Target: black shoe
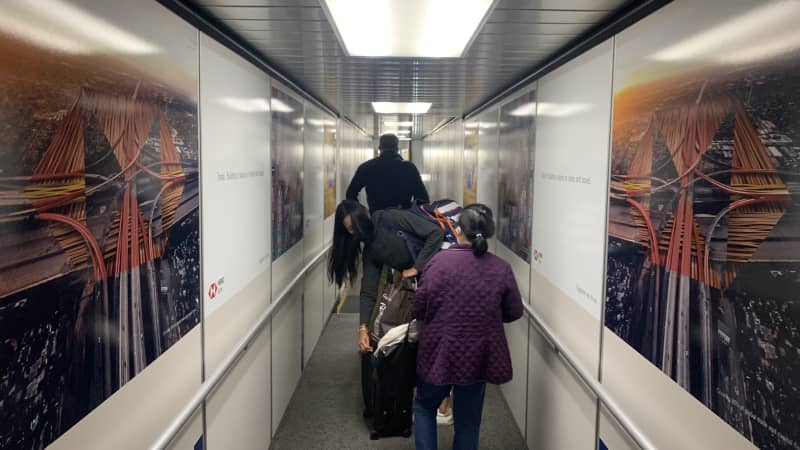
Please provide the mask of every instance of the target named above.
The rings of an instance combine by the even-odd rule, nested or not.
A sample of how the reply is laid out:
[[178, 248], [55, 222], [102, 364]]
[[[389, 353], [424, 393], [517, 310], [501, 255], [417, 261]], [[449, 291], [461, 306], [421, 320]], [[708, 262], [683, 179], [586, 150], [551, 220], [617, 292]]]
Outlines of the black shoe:
[[368, 419], [373, 417], [374, 415], [374, 413], [373, 412], [368, 410], [364, 410], [362, 416], [363, 414], [363, 417]]

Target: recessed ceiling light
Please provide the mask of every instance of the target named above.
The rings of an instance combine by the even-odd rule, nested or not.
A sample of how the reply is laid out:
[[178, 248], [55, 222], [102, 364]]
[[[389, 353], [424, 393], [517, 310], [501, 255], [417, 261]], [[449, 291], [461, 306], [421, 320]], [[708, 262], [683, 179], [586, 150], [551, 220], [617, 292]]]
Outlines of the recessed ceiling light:
[[401, 141], [409, 141], [412, 139], [408, 137], [399, 137], [398, 140]]
[[347, 51], [350, 56], [385, 57], [460, 57], [491, 7], [493, 0], [325, 0], [323, 4]]
[[406, 134], [410, 133], [410, 130], [398, 130], [394, 129], [396, 130], [384, 130], [383, 132], [384, 134], [388, 133], [395, 134]]
[[412, 114], [425, 114], [431, 106], [431, 103], [417, 102], [372, 102], [373, 110], [378, 114], [395, 114], [399, 113]]
[[411, 127], [413, 126], [413, 122], [409, 121], [400, 122], [388, 121], [387, 121], [383, 123], [385, 126], [396, 127]]

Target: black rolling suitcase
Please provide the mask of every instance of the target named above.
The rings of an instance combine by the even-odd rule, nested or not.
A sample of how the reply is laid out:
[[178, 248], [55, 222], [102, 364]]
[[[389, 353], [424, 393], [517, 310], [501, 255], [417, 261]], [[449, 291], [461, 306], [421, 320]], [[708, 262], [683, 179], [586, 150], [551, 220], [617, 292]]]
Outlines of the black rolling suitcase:
[[417, 347], [417, 342], [409, 342], [408, 334], [403, 341], [380, 349], [372, 359], [373, 371], [373, 388], [372, 393], [374, 404], [373, 411], [374, 415], [370, 438], [374, 440], [384, 437], [397, 436], [409, 437], [412, 432], [412, 419], [413, 389], [415, 385], [415, 375]]

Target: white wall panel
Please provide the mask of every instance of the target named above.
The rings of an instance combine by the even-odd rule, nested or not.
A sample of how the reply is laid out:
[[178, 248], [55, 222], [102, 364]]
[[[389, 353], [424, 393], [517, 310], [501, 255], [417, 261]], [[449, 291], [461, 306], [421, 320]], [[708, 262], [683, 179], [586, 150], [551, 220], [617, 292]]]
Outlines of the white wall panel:
[[270, 354], [271, 350], [270, 333], [270, 325], [263, 328], [245, 353], [206, 402], [207, 450], [252, 450], [268, 448], [271, 442], [270, 417], [271, 413], [270, 402]]
[[[201, 142], [203, 155], [202, 172], [203, 203], [204, 313], [207, 317], [263, 273], [270, 271], [270, 212], [271, 204], [269, 196], [271, 174], [269, 154], [269, 80], [262, 72], [204, 34], [201, 38]], [[258, 293], [263, 306], [267, 305], [267, 291]], [[205, 334], [214, 336], [212, 329]]]
[[285, 302], [274, 315], [272, 323], [272, 429], [273, 436], [277, 429], [301, 377], [303, 356], [301, 346], [303, 331], [302, 314], [303, 310], [302, 299], [302, 286], [291, 291]]
[[512, 413], [519, 429], [524, 434], [526, 429], [527, 387], [529, 326], [527, 321], [524, 317], [516, 321], [505, 325], [505, 333], [508, 341], [513, 371], [513, 379], [508, 383], [501, 385], [501, 390]]
[[[322, 262], [324, 282], [323, 299], [323, 322], [326, 323], [329, 316], [333, 310], [336, 300], [337, 290], [335, 284], [328, 280], [327, 269], [327, 258]], [[335, 215], [332, 215], [324, 221], [323, 230], [323, 235], [326, 246], [331, 244], [332, 239]]]
[[[323, 225], [324, 217], [324, 193], [325, 179], [324, 154], [325, 122], [334, 120], [306, 101], [304, 132], [304, 167], [303, 171], [304, 207], [304, 263], [309, 263], [324, 247]], [[303, 314], [303, 345], [304, 361], [307, 361], [322, 332], [323, 320], [323, 294], [324, 287], [323, 264], [317, 264], [304, 279]]]
[[528, 449], [590, 449], [595, 448], [596, 401], [592, 394], [569, 367], [562, 361], [552, 347], [531, 324], [530, 337], [530, 355], [528, 381], [527, 437]]
[[[477, 202], [489, 206], [496, 218], [498, 211], [498, 154], [497, 150], [498, 140], [498, 108], [484, 112], [478, 116], [478, 158], [477, 181]], [[490, 250], [496, 253], [496, 239], [490, 239]]]
[[[270, 332], [268, 324], [232, 371], [226, 377], [206, 404], [208, 449], [228, 448], [226, 444], [233, 431], [237, 433], [241, 448], [262, 448], [269, 445], [271, 434], [264, 431], [267, 427], [244, 427], [255, 419], [263, 424], [270, 421]], [[270, 273], [265, 272], [218, 309], [212, 316], [206, 318], [205, 347], [205, 359], [206, 377], [210, 376], [266, 310]]]
[[520, 291], [522, 295], [523, 302], [530, 303], [529, 293], [530, 295], [530, 264], [521, 259], [521, 258], [502, 243], [496, 240], [495, 253], [508, 262], [511, 266]]
[[[270, 210], [271, 204], [269, 196], [271, 174], [269, 152], [269, 79], [261, 71], [208, 37], [201, 36], [201, 125], [203, 157], [203, 218], [205, 329], [205, 366], [207, 376], [217, 370], [221, 362], [267, 308], [270, 294]], [[268, 445], [271, 437], [264, 427], [248, 426], [255, 422], [268, 423], [270, 415], [269, 346], [262, 348], [253, 345], [207, 402], [207, 448], [263, 448]], [[269, 344], [269, 329], [258, 342]]]
[[[544, 77], [538, 83], [535, 168], [534, 173], [533, 255], [531, 279], [531, 305], [590, 373], [598, 374], [604, 272], [609, 128], [611, 108], [612, 42], [607, 41]], [[531, 339], [531, 365], [529, 381], [528, 441], [531, 448], [588, 448], [595, 440], [596, 403], [548, 345], [542, 345], [539, 333]]]
[[[571, 299], [586, 309], [598, 323], [597, 330], [591, 340], [598, 342], [603, 290], [609, 143], [611, 104], [613, 41], [608, 40], [541, 79], [538, 85], [538, 112], [536, 128], [536, 158], [534, 176], [534, 193], [533, 240], [534, 254], [533, 269], [551, 281]], [[534, 288], [533, 305], [542, 305], [551, 300], [544, 297], [538, 299]], [[544, 318], [552, 325], [559, 314]], [[594, 356], [591, 366], [596, 368], [598, 358]]]
[[[272, 360], [272, 429], [273, 435], [277, 428], [301, 376], [303, 325], [302, 315], [303, 311], [303, 284], [301, 283], [292, 290], [272, 319]], [[272, 297], [273, 301], [287, 286], [291, 279], [295, 277], [303, 265], [302, 241], [290, 249], [272, 264]]]
[[324, 272], [325, 266], [323, 262], [319, 262], [308, 272], [303, 283], [304, 287], [303, 302], [303, 358], [304, 364], [308, 361], [321, 335], [323, 328], [325, 319], [324, 314], [324, 286], [326, 283]]
[[[551, 346], [544, 341], [539, 331], [532, 326], [531, 331], [528, 382], [528, 443], [530, 448], [587, 448], [594, 443], [596, 406], [595, 399], [574, 374], [559, 358]], [[546, 278], [534, 270], [531, 281], [533, 293], [534, 308], [580, 362], [592, 373], [597, 374], [599, 358], [599, 322]], [[578, 443], [582, 445], [566, 445]]]

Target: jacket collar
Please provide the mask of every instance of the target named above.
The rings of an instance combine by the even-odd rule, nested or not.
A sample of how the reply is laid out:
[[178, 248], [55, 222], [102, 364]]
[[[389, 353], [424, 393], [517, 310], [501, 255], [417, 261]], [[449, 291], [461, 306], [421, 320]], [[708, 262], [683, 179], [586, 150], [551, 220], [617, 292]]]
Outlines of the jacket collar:
[[450, 249], [467, 250], [471, 250], [472, 248], [472, 244], [470, 243], [459, 243], [451, 246]]
[[381, 151], [378, 157], [381, 158], [385, 158], [402, 160], [402, 156], [400, 155], [398, 151], [390, 150], [385, 150]]

